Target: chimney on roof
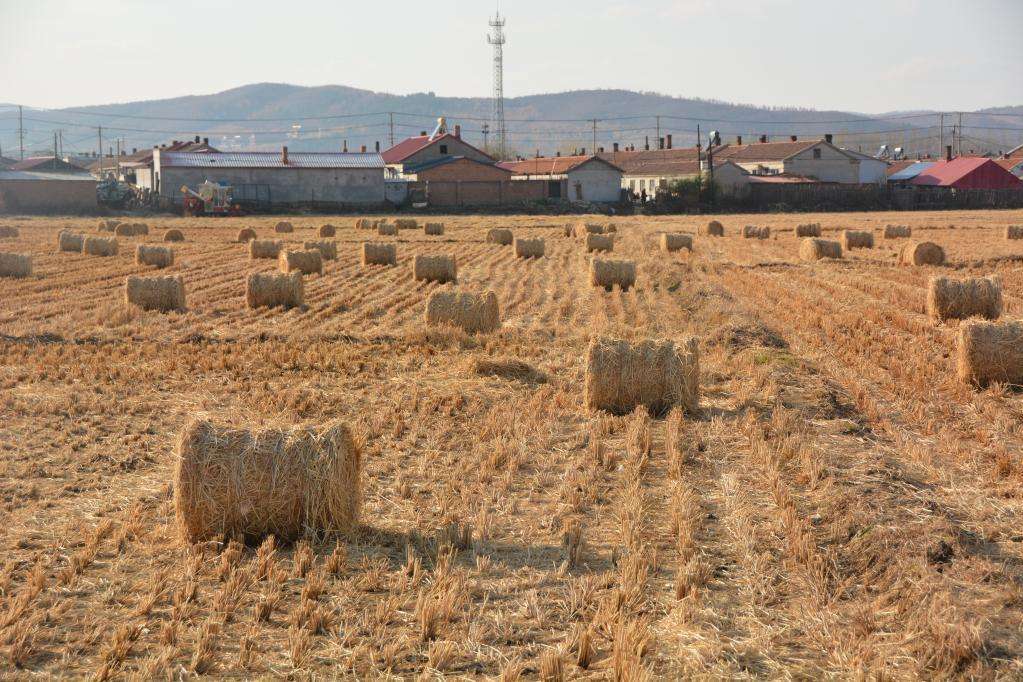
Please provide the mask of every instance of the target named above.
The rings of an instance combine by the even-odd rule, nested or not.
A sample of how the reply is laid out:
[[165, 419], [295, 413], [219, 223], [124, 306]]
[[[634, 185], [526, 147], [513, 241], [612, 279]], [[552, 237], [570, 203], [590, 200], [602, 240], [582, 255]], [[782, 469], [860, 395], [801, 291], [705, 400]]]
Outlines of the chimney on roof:
[[649, 136], [645, 136], [645, 150], [648, 151], [650, 150], [649, 140]]
[[584, 156], [586, 155], [586, 149], [584, 146], [581, 151], [581, 155]]
[[598, 150], [599, 153], [604, 153], [605, 149], [604, 147], [599, 147]]
[[348, 151], [347, 139], [343, 139], [342, 153], [347, 153]]
[[561, 155], [561, 154], [560, 150], [556, 152], [556, 157], [560, 157]]
[[666, 137], [666, 143], [667, 149], [672, 149], [673, 147], [673, 143], [672, 136], [673, 135], [669, 134]]
[[366, 145], [361, 145], [361, 151], [362, 153], [366, 153], [367, 149]]
[[617, 153], [619, 150], [619, 144], [618, 142], [614, 142], [613, 145], [613, 152]]
[[454, 127], [454, 137], [460, 139], [461, 135], [461, 128], [460, 124], [456, 124]]
[[665, 141], [664, 137], [659, 137], [657, 141], [658, 143], [658, 149], [661, 150], [665, 149]]
[[741, 135], [737, 135], [736, 138], [736, 144], [738, 145], [742, 145], [742, 137]]
[[946, 153], [946, 161], [951, 161], [952, 159], [952, 145], [946, 145], [945, 149]]
[[283, 145], [282, 150], [282, 164], [286, 166], [287, 164], [288, 166], [288, 147]]
[[194, 142], [197, 143], [201, 142], [200, 141], [200, 137], [201, 136], [197, 135], [194, 138]]
[[376, 153], [380, 153], [380, 143], [379, 141], [375, 141], [375, 151]]
[[791, 134], [790, 139], [792, 142], [796, 142], [798, 138], [797, 137], [796, 135], [792, 135]]
[[826, 143], [831, 144], [833, 143], [833, 136], [831, 133], [827, 133], [824, 137]]
[[423, 130], [422, 132], [421, 130], [420, 136], [424, 137], [427, 136], [427, 131]]
[[759, 142], [762, 143], [767, 143], [768, 137], [767, 135], [761, 135], [759, 138]]
[[132, 148], [132, 153], [133, 155], [137, 153], [137, 148]]
[[203, 145], [208, 145], [209, 143], [209, 138], [207, 137], [203, 137], [202, 140]]

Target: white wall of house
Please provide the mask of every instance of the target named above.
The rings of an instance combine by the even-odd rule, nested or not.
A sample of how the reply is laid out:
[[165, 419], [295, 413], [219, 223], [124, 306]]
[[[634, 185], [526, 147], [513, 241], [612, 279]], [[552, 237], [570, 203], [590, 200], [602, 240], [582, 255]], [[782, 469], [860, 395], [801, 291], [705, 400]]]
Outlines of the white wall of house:
[[886, 184], [887, 180], [886, 172], [887, 164], [883, 161], [871, 158], [870, 159], [860, 158], [859, 173], [859, 180], [861, 184]]
[[582, 201], [600, 203], [611, 203], [619, 201], [622, 187], [622, 173], [618, 170], [607, 166], [602, 163], [586, 163], [567, 172], [569, 201]]
[[729, 194], [735, 193], [740, 191], [749, 185], [749, 175], [743, 171], [743, 169], [732, 163], [726, 163], [720, 166], [715, 166], [713, 175], [714, 181], [722, 193]]
[[860, 161], [836, 148], [822, 142], [808, 148], [784, 161], [784, 173], [815, 178], [823, 182], [832, 182], [854, 184], [860, 183]]

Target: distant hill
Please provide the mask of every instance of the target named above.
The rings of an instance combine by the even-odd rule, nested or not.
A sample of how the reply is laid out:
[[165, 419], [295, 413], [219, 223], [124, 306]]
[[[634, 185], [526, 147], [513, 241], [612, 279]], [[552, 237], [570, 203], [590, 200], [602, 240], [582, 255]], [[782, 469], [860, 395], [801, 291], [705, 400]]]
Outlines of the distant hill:
[[[483, 143], [483, 127], [490, 117], [492, 104], [488, 98], [437, 97], [434, 93], [388, 94], [342, 86], [305, 87], [260, 82], [214, 94], [56, 110], [25, 110], [27, 137], [48, 149], [54, 128], [64, 129], [65, 149], [88, 151], [96, 148], [96, 126], [103, 125], [105, 147], [122, 137], [127, 150], [199, 135], [222, 149], [270, 149], [286, 144], [294, 150], [338, 149], [346, 139], [350, 150], [379, 141], [384, 149], [390, 144], [392, 111], [395, 141], [432, 128], [438, 115], [446, 116], [450, 126], [461, 123], [464, 137], [477, 144]], [[936, 126], [933, 116], [886, 121], [851, 112], [769, 108], [622, 90], [580, 90], [507, 99], [505, 106], [510, 148], [523, 155], [593, 147], [593, 124], [587, 120], [597, 118], [597, 146], [610, 147], [613, 142], [643, 146], [648, 136], [654, 146], [659, 115], [661, 135], [672, 134], [676, 146], [694, 144], [698, 125], [705, 140], [709, 130], [720, 130], [724, 141], [734, 141], [737, 134], [752, 142], [757, 135], [819, 137], [832, 132], [840, 144], [872, 152], [881, 141], [909, 146], [905, 139], [919, 133], [919, 147], [937, 153], [937, 142], [927, 140], [927, 126]], [[987, 114], [1020, 113], [1019, 120], [971, 113], [970, 125], [1023, 126], [1023, 106], [983, 111]], [[17, 147], [17, 123], [8, 117], [0, 130], [0, 142], [6, 151]], [[993, 148], [1002, 142], [994, 135]]]

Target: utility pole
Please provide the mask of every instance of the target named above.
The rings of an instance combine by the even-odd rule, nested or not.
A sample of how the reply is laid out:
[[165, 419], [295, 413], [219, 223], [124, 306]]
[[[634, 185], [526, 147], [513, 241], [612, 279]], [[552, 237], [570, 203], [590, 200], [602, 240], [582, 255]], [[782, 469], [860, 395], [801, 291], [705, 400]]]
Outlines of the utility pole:
[[660, 149], [660, 142], [661, 136], [660, 129], [661, 131], [660, 120], [661, 118], [659, 114], [656, 117], [656, 143], [658, 148]]
[[592, 152], [596, 155], [597, 149], [597, 119], [592, 119], [592, 137], [593, 143]]
[[939, 152], [938, 157], [940, 158], [944, 153], [944, 125], [943, 127], [944, 114], [939, 112]]
[[98, 133], [98, 143], [99, 165], [100, 176], [102, 179], [104, 168], [103, 156], [102, 141], [102, 127], [98, 125], [97, 129]]
[[63, 149], [62, 130], [58, 130], [59, 148], [59, 155], [62, 160], [63, 158]]
[[490, 130], [488, 123], [484, 122], [481, 130], [483, 137], [483, 146], [485, 152], [489, 153], [488, 148], [488, 138]]
[[394, 146], [395, 142], [394, 137], [394, 116], [393, 111], [389, 113], [390, 146]]
[[23, 106], [19, 105], [19, 138], [20, 156], [20, 160], [24, 161], [24, 133], [22, 113], [22, 107]]
[[961, 111], [958, 114], [958, 137], [957, 152], [957, 156], [962, 156], [962, 117], [963, 115]]
[[54, 164], [54, 169], [56, 169], [56, 161], [59, 157], [58, 158], [58, 153], [57, 132], [54, 130], [53, 137]]

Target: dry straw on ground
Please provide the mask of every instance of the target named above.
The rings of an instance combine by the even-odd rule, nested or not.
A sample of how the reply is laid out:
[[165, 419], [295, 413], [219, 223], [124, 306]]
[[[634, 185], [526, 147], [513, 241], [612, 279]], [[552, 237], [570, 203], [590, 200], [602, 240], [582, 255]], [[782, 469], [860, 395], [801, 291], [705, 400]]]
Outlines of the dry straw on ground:
[[701, 234], [705, 236], [709, 236], [724, 237], [724, 227], [719, 221], [713, 220], [707, 223], [702, 229]]
[[763, 240], [770, 238], [770, 227], [766, 226], [761, 226], [745, 225], [742, 234], [745, 239], [753, 238]]
[[662, 233], [660, 240], [660, 246], [663, 251], [671, 252], [680, 250], [684, 248], [692, 252], [693, 246], [692, 236], [687, 234], [673, 233]]
[[812, 223], [810, 224], [801, 224], [796, 226], [796, 238], [811, 237], [821, 237], [821, 226], [817, 223]]
[[239, 231], [236, 240], [238, 243], [242, 243], [249, 242], [256, 239], [257, 235], [255, 230], [251, 228], [244, 228]]
[[399, 227], [395, 223], [383, 222], [379, 222], [376, 226], [378, 235], [385, 236], [397, 236]]
[[1011, 226], [1006, 226], [1005, 231], [1005, 239], [1010, 240], [1016, 240], [1023, 239], [1023, 225], [1015, 225]]
[[336, 227], [331, 224], [325, 224], [320, 226], [318, 230], [318, 236], [322, 238], [330, 237], [334, 237], [336, 234]]
[[520, 238], [513, 238], [513, 248], [515, 256], [522, 258], [542, 258], [545, 254], [545, 240], [542, 238]]
[[183, 242], [185, 239], [184, 235], [182, 231], [178, 229], [169, 229], [164, 233], [163, 238], [163, 242]]
[[280, 221], [275, 224], [274, 229], [275, 233], [292, 233], [294, 230], [292, 223], [285, 221]]
[[394, 221], [394, 223], [398, 229], [418, 229], [418, 223], [416, 219], [410, 218], [399, 218]]
[[10, 226], [0, 226], [0, 238], [15, 238], [19, 236], [19, 231], [16, 227]]
[[88, 255], [103, 256], [113, 256], [118, 254], [118, 242], [116, 238], [107, 238], [91, 236], [86, 236], [83, 241], [82, 246], [82, 252]]
[[334, 241], [318, 240], [320, 241], [307, 241], [303, 243], [306, 250], [314, 249], [319, 251], [323, 260], [337, 260], [337, 243]]
[[501, 324], [497, 297], [494, 292], [488, 291], [482, 294], [450, 291], [437, 291], [430, 295], [426, 311], [426, 322], [428, 326], [447, 325], [456, 327], [468, 333], [484, 333], [498, 329]]
[[426, 223], [424, 227], [424, 231], [425, 235], [439, 236], [444, 234], [444, 223]]
[[136, 305], [144, 310], [169, 311], [183, 311], [186, 307], [184, 282], [181, 274], [171, 276], [155, 276], [151, 277], [131, 276], [127, 277], [125, 285], [125, 299], [127, 306]]
[[32, 273], [32, 259], [30, 255], [10, 253], [0, 253], [0, 277], [19, 278], [29, 277]]
[[143, 244], [139, 244], [136, 248], [135, 255], [135, 261], [136, 265], [148, 265], [163, 268], [171, 266], [174, 261], [174, 252], [171, 247], [147, 245]]
[[592, 258], [590, 265], [590, 282], [592, 286], [600, 286], [609, 291], [616, 285], [625, 290], [635, 285], [636, 276], [636, 265], [634, 261], [622, 260], [612, 260], [597, 258]]
[[362, 265], [395, 265], [396, 261], [397, 245], [392, 243], [384, 243], [364, 242], [362, 246], [362, 255], [361, 259]]
[[187, 424], [179, 439], [174, 478], [174, 505], [180, 532], [189, 543], [222, 536], [240, 538], [252, 542], [269, 535], [286, 543], [305, 536], [350, 531], [357, 526], [361, 502], [361, 452], [348, 427], [339, 421], [317, 429], [309, 428], [251, 430], [216, 425], [205, 419], [196, 419]]
[[844, 251], [859, 248], [865, 248], [870, 249], [874, 247], [874, 238], [873, 233], [868, 231], [844, 230], [841, 236], [841, 243]]
[[912, 231], [911, 227], [903, 225], [886, 225], [883, 231], [883, 239], [889, 239], [908, 238], [912, 236]]
[[297, 307], [303, 305], [304, 299], [304, 291], [302, 273], [296, 272], [291, 274], [275, 273], [251, 273], [246, 279], [246, 303], [249, 308], [270, 307], [281, 306], [286, 307]]
[[673, 340], [646, 340], [636, 344], [623, 340], [598, 337], [591, 340], [586, 356], [584, 404], [589, 408], [609, 411], [615, 414], [627, 414], [638, 406], [644, 406], [655, 415], [664, 414], [674, 407], [679, 407], [690, 413], [697, 411], [699, 396], [699, 355], [697, 341], [693, 338], [684, 339], [678, 346]]
[[283, 242], [278, 240], [260, 240], [254, 239], [249, 242], [249, 255], [250, 259], [274, 259], [278, 258], [283, 248]]
[[809, 237], [801, 240], [799, 251], [799, 256], [802, 261], [814, 261], [826, 258], [834, 259], [838, 259], [842, 258], [842, 247], [840, 242]]
[[83, 246], [85, 238], [84, 234], [75, 233], [63, 230], [58, 234], [58, 249], [62, 252], [76, 252], [81, 253], [83, 250]]
[[513, 233], [510, 229], [502, 228], [496, 228], [488, 231], [486, 239], [487, 243], [493, 243], [503, 245], [511, 245], [513, 242]]
[[992, 382], [1017, 385], [1023, 385], [1023, 321], [992, 322], [976, 320], [968, 320], [959, 326], [957, 337], [957, 371], [960, 380], [966, 383], [984, 386]]
[[416, 255], [413, 262], [413, 279], [419, 281], [429, 281], [441, 283], [457, 283], [457, 267], [455, 257], [444, 255], [429, 256], [425, 255]]
[[587, 252], [611, 252], [614, 248], [614, 238], [612, 235], [600, 234], [587, 234], [585, 240], [585, 247]]
[[929, 241], [915, 242], [905, 244], [900, 250], [898, 258], [899, 263], [905, 265], [942, 265], [945, 261], [945, 253], [941, 246]]
[[305, 274], [323, 274], [323, 259], [319, 250], [315, 249], [301, 250], [282, 250], [279, 256], [278, 263], [279, 270], [283, 273], [299, 272]]
[[951, 319], [965, 319], [971, 317], [980, 317], [992, 320], [997, 319], [1002, 314], [1003, 302], [1001, 280], [996, 276], [981, 278], [973, 278], [957, 280], [946, 277], [931, 277], [928, 284], [927, 305], [927, 314], [936, 321], [945, 321]]

